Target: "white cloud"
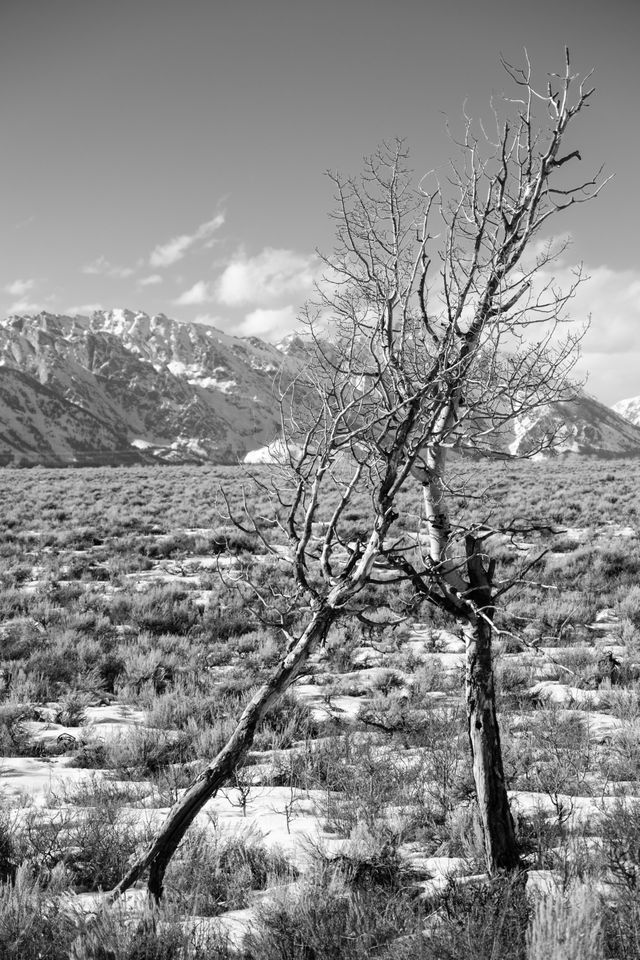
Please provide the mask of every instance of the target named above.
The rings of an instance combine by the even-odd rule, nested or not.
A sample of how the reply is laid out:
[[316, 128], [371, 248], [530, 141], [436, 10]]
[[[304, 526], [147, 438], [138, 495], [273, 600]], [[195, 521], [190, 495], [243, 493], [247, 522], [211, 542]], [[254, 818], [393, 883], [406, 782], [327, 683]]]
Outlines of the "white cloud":
[[[585, 265], [582, 272], [584, 279], [578, 285], [573, 295], [564, 308], [563, 314], [575, 323], [575, 331], [590, 321], [590, 325], [582, 342], [583, 352], [603, 354], [640, 350], [640, 270], [632, 269], [617, 270], [604, 265], [593, 267]], [[544, 284], [550, 284], [552, 289], [568, 292], [576, 279], [576, 267], [568, 264], [560, 264], [539, 272], [535, 282], [535, 290], [541, 290]]]
[[174, 300], [174, 303], [178, 305], [194, 305], [209, 302], [213, 299], [209, 284], [204, 281], [198, 281], [189, 289], [183, 292], [179, 297]]
[[102, 303], [89, 303], [81, 305], [68, 307], [64, 312], [67, 316], [87, 316], [93, 313], [104, 309]]
[[166, 267], [182, 259], [188, 249], [193, 245], [194, 241], [193, 236], [183, 235], [174, 238], [166, 244], [157, 246], [151, 253], [149, 262], [152, 267]]
[[205, 241], [205, 246], [211, 246], [211, 241], [214, 234], [225, 224], [225, 215], [223, 211], [210, 220], [205, 222], [198, 227], [195, 236], [196, 240]]
[[183, 258], [189, 249], [199, 243], [203, 243], [206, 248], [212, 245], [214, 235], [225, 222], [225, 215], [221, 213], [210, 220], [203, 223], [191, 234], [185, 234], [177, 236], [164, 244], [157, 245], [150, 255], [149, 262], [152, 267], [160, 268], [170, 266]]
[[228, 264], [218, 281], [217, 290], [218, 300], [229, 306], [253, 303], [266, 303], [273, 304], [284, 299], [289, 302], [293, 299], [301, 302], [312, 292], [314, 283], [318, 279], [320, 267], [318, 259], [315, 255], [301, 254], [294, 251], [283, 249], [266, 248], [254, 257], [246, 257], [242, 251]]
[[585, 267], [585, 274], [590, 277], [579, 288], [569, 306], [571, 316], [584, 322], [591, 314], [591, 324], [582, 342], [582, 355], [576, 367], [576, 374], [588, 377], [586, 389], [608, 404], [627, 397], [640, 395], [640, 270], [616, 270], [606, 266], [593, 268]]
[[[579, 334], [584, 330], [580, 345], [580, 355], [571, 374], [577, 378], [586, 378], [586, 389], [607, 404], [626, 397], [640, 395], [640, 284], [640, 269], [615, 269], [605, 265], [595, 266], [585, 265], [582, 271], [583, 277], [561, 314], [571, 322], [558, 326], [553, 335], [563, 339], [569, 333]], [[538, 295], [546, 283], [550, 285], [544, 300], [551, 301], [554, 289], [567, 294], [576, 280], [576, 267], [565, 258], [540, 270], [535, 279], [533, 293]], [[551, 330], [549, 323], [529, 328], [527, 336], [532, 339], [540, 339]]]
[[12, 296], [22, 298], [33, 289], [36, 283], [36, 279], [30, 278], [28, 279], [17, 279], [5, 286], [4, 290]]
[[263, 339], [272, 340], [277, 340], [293, 330], [297, 324], [297, 308], [291, 305], [278, 309], [267, 309], [259, 308], [246, 315], [245, 319], [232, 332], [239, 336], [257, 336]]
[[584, 352], [578, 361], [574, 370], [575, 377], [586, 380], [585, 389], [606, 404], [610, 405], [623, 399], [640, 396], [640, 378], [638, 374], [640, 367], [640, 351], [633, 350], [622, 353], [612, 353]]
[[282, 308], [274, 309], [264, 309], [260, 308], [238, 319], [203, 313], [196, 316], [193, 322], [213, 326], [218, 330], [233, 336], [242, 337], [257, 336], [266, 340], [277, 341], [293, 330], [297, 328], [297, 308], [291, 305]]
[[218, 331], [234, 332], [229, 329], [230, 325], [229, 320], [219, 316], [214, 315], [208, 314], [198, 314], [195, 318], [193, 322], [210, 326], [214, 326]]
[[117, 279], [124, 279], [130, 276], [134, 273], [134, 269], [130, 267], [124, 267], [110, 263], [107, 258], [102, 255], [82, 268], [83, 273], [89, 275], [99, 275]]
[[162, 276], [158, 274], [153, 274], [146, 277], [139, 278], [138, 284], [143, 287], [155, 285], [159, 284], [163, 282]]
[[19, 314], [32, 314], [41, 312], [44, 308], [42, 303], [30, 301], [26, 299], [20, 299], [11, 304], [8, 308], [8, 315]]
[[640, 270], [615, 270], [605, 266], [585, 269], [589, 279], [580, 286], [569, 306], [570, 315], [585, 320], [591, 313], [591, 326], [584, 340], [584, 350], [606, 353], [623, 352], [640, 349]]

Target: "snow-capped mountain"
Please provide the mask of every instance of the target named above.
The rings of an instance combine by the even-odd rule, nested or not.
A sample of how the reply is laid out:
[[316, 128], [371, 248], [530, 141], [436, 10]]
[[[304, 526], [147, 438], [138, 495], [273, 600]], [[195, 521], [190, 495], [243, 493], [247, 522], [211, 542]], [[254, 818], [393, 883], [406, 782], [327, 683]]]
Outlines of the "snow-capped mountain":
[[290, 360], [287, 348], [279, 349], [256, 338], [236, 338], [205, 325], [175, 322], [162, 314], [153, 317], [124, 309], [93, 313], [91, 318], [46, 314], [12, 317], [0, 323], [0, 460], [4, 464], [122, 462], [132, 458], [177, 461], [237, 462], [249, 450], [272, 441], [279, 430], [278, 409], [274, 399], [274, 378], [299, 370], [300, 362]]
[[583, 392], [576, 399], [553, 403], [515, 421], [510, 427], [511, 437], [507, 444], [510, 453], [521, 456], [529, 454], [541, 445], [546, 437], [554, 437], [553, 454], [574, 453], [605, 457], [640, 456], [640, 426], [636, 426], [596, 399]]
[[[163, 314], [154, 316], [122, 309], [96, 312], [89, 318], [42, 313], [35, 316], [13, 316], [0, 322], [0, 465], [125, 463], [138, 461], [235, 463], [247, 457], [254, 462], [273, 459], [268, 448], [279, 435], [279, 412], [275, 391], [297, 374], [309, 358], [309, 344], [295, 335], [274, 346], [257, 338], [237, 338], [205, 325], [173, 321]], [[606, 456], [640, 456], [640, 429], [591, 397], [584, 395], [572, 402], [552, 404], [501, 430], [501, 449], [520, 456], [534, 452], [545, 435], [561, 435], [560, 451]]]
[[[539, 459], [568, 454], [581, 454], [607, 458], [629, 456], [640, 456], [640, 427], [631, 424], [594, 398], [582, 393], [577, 399], [547, 404], [497, 428], [495, 434], [481, 435], [478, 443], [470, 444], [462, 437], [456, 451], [469, 456], [503, 456], [507, 454], [517, 458]], [[254, 464], [277, 463], [286, 460], [286, 449], [280, 440], [269, 445], [253, 450], [245, 456], [245, 462]]]
[[635, 425], [640, 426], [640, 396], [636, 397], [628, 398], [615, 403], [612, 408], [616, 413]]

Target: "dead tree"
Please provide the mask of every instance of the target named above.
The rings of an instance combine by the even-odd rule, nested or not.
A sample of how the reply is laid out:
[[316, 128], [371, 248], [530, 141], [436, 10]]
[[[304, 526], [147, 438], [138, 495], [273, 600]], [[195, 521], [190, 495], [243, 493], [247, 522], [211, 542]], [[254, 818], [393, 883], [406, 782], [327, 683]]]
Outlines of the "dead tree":
[[[414, 182], [403, 142], [385, 145], [369, 159], [359, 179], [331, 175], [336, 189], [337, 242], [316, 300], [304, 313], [311, 333], [310, 363], [282, 397], [285, 462], [265, 484], [274, 507], [273, 523], [287, 544], [292, 586], [287, 602], [297, 615], [297, 626], [280, 619], [285, 648], [279, 665], [247, 705], [229, 742], [175, 805], [156, 838], [111, 894], [116, 897], [149, 869], [149, 893], [160, 898], [165, 869], [183, 835], [205, 802], [234, 774], [267, 710], [299, 675], [311, 653], [340, 619], [356, 616], [366, 622], [370, 615], [369, 590], [391, 578], [422, 601], [437, 605], [461, 623], [466, 640], [466, 701], [474, 777], [489, 872], [517, 867], [519, 855], [505, 787], [491, 663], [492, 624], [497, 598], [492, 565], [479, 530], [454, 527], [449, 511], [457, 479], [446, 458], [452, 447], [485, 454], [502, 448], [509, 426], [541, 405], [571, 395], [570, 375], [579, 336], [560, 336], [565, 307], [575, 288], [560, 292], [542, 279], [554, 254], [551, 245], [534, 245], [553, 216], [598, 194], [599, 175], [587, 179], [570, 176], [581, 158], [578, 151], [561, 152], [567, 131], [594, 91], [571, 73], [568, 54], [562, 74], [549, 76], [545, 90], [534, 89], [528, 60], [523, 70], [503, 64], [516, 93], [494, 108], [491, 131], [466, 119], [446, 185]], [[413, 492], [424, 504], [411, 535], [399, 523], [402, 497]], [[275, 600], [247, 574], [242, 581], [274, 623], [283, 614]], [[282, 553], [249, 512], [241, 524], [261, 536], [267, 549], [282, 563]], [[363, 519], [355, 535], [348, 520], [356, 502]]]

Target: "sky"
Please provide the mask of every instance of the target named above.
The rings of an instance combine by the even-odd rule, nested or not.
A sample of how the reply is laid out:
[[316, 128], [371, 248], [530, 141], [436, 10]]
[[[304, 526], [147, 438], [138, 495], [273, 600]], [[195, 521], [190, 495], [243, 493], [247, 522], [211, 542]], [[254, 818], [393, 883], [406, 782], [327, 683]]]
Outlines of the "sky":
[[554, 231], [573, 239], [557, 270], [561, 282], [580, 261], [588, 277], [570, 306], [578, 325], [592, 317], [577, 372], [589, 377], [587, 389], [606, 403], [640, 394], [640, 264], [638, 255], [640, 123], [639, 5], [636, 0], [537, 0], [296, 0], [0, 0], [0, 122], [3, 133], [0, 250], [0, 315], [37, 312], [84, 313], [121, 306], [210, 324], [234, 334], [278, 339], [294, 327], [299, 309], [318, 275], [317, 249], [329, 251], [333, 243], [332, 192], [326, 169], [357, 174], [364, 158], [385, 138], [406, 137], [416, 172], [445, 171], [453, 149], [446, 126], [457, 129], [464, 107], [474, 116], [488, 116], [490, 97], [508, 89], [499, 55], [519, 64], [525, 46], [538, 77], [562, 68], [564, 45], [570, 46], [573, 67], [582, 74], [594, 68], [595, 99], [579, 118], [575, 140], [589, 174], [602, 166], [614, 177], [594, 202], [574, 208], [554, 222]]

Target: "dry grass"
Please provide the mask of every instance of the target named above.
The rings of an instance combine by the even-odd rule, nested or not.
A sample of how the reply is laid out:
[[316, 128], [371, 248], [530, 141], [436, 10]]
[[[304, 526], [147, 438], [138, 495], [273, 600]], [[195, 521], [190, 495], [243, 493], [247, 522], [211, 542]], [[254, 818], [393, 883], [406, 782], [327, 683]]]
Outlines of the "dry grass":
[[[71, 956], [100, 958], [96, 938], [58, 909], [60, 890], [96, 888], [113, 882], [139, 841], [124, 808], [173, 803], [200, 766], [221, 747], [250, 692], [282, 650], [281, 635], [249, 618], [244, 597], [225, 589], [213, 567], [197, 565], [211, 556], [254, 565], [266, 584], [287, 586], [283, 569], [253, 558], [254, 541], [223, 526], [210, 491], [221, 481], [238, 505], [241, 485], [233, 468], [2, 471], [0, 489], [0, 749], [5, 757], [33, 755], [32, 724], [64, 723], [73, 735], [37, 748], [44, 758], [62, 753], [79, 765], [106, 769], [119, 785], [98, 778], [76, 798], [62, 796], [46, 830], [29, 813], [21, 814], [22, 834], [7, 809], [0, 819], [0, 956]], [[640, 661], [640, 541], [619, 535], [621, 527], [638, 525], [636, 501], [640, 464], [560, 461], [550, 464], [460, 464], [463, 490], [465, 472], [488, 491], [483, 501], [459, 498], [467, 517], [507, 524], [516, 518], [551, 523], [557, 531], [532, 534], [532, 552], [550, 552], [498, 612], [497, 627], [554, 650], [555, 666], [503, 633], [498, 643], [497, 682], [509, 786], [534, 791], [551, 804], [551, 812], [520, 818], [519, 828], [529, 865], [558, 868], [571, 892], [530, 903], [514, 891], [490, 885], [472, 896], [457, 888], [433, 905], [448, 920], [425, 935], [424, 916], [412, 892], [369, 885], [364, 894], [333, 868], [306, 880], [294, 902], [274, 906], [247, 958], [315, 956], [410, 958], [591, 958], [640, 956], [640, 923], [635, 886], [639, 856], [636, 818], [625, 808], [591, 830], [604, 833], [599, 855], [573, 830], [573, 798], [640, 793], [639, 703]], [[426, 628], [455, 628], [441, 613], [427, 608], [413, 612], [399, 630], [382, 629], [370, 638], [358, 624], [345, 621], [332, 633], [313, 670], [327, 710], [341, 694], [365, 691], [357, 721], [319, 722], [291, 696], [272, 711], [258, 734], [251, 764], [269, 750], [270, 779], [304, 795], [313, 789], [325, 792], [324, 819], [336, 838], [368, 835], [366, 866], [384, 861], [387, 879], [404, 843], [428, 854], [460, 856], [472, 864], [479, 855], [464, 720], [459, 708], [463, 671], [406, 646], [416, 618]], [[210, 913], [245, 901], [242, 896], [285, 868], [248, 844], [235, 850], [189, 848], [171, 878], [181, 917], [193, 912], [195, 891]], [[103, 915], [100, 938], [115, 958], [205, 958], [167, 913], [164, 944], [150, 933], [140, 946], [112, 913]], [[588, 718], [540, 703], [528, 694], [544, 664], [546, 676], [600, 696], [603, 711], [623, 725], [599, 741]], [[90, 708], [117, 702], [145, 711], [145, 726], [106, 740], [84, 723]], [[340, 679], [353, 668], [352, 655], [371, 641], [384, 666], [375, 683]], [[505, 538], [492, 538], [499, 578], [511, 576], [523, 559]], [[406, 612], [407, 593], [384, 584], [370, 591], [370, 601]], [[589, 893], [595, 881], [617, 878], [616, 909]], [[591, 628], [597, 613], [607, 607], [618, 620], [605, 638]], [[605, 640], [624, 645], [613, 674], [601, 654]], [[349, 514], [355, 530], [369, 509], [364, 495]], [[406, 501], [401, 526], [410, 530], [416, 505]], [[265, 514], [270, 506], [254, 496], [257, 511]], [[107, 840], [118, 834], [117, 857]], [[220, 943], [207, 956], [225, 956]], [[508, 922], [517, 934], [502, 935]]]

